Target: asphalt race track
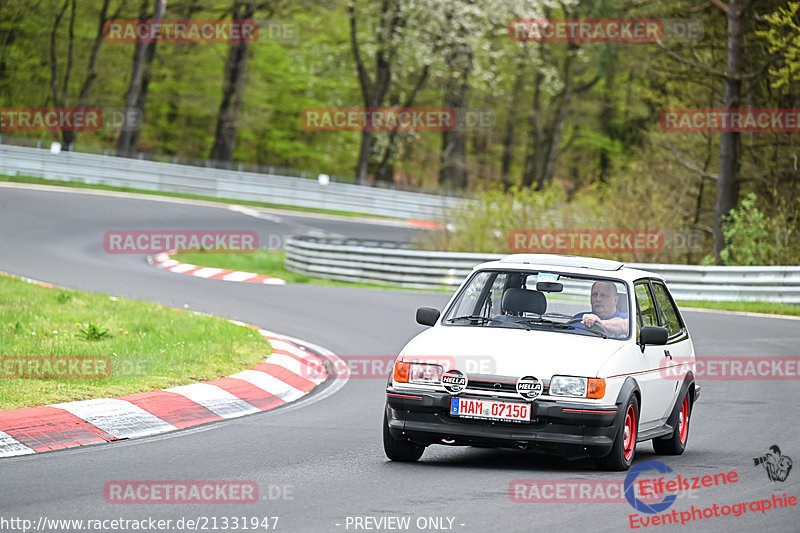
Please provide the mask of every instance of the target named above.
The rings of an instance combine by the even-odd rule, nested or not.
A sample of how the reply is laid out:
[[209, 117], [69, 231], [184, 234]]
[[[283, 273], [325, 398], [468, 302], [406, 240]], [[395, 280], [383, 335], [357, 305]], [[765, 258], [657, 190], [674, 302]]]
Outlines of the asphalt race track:
[[[598, 471], [589, 461], [569, 462], [512, 451], [432, 446], [415, 465], [388, 462], [380, 442], [385, 379], [350, 379], [342, 389], [316, 401], [323, 390], [285, 408], [156, 437], [0, 460], [0, 516], [57, 519], [189, 519], [221, 517], [280, 517], [275, 530], [289, 533], [388, 530], [362, 518], [411, 517], [407, 531], [449, 530], [479, 533], [501, 531], [631, 531], [629, 516], [636, 512], [628, 503], [536, 503], [511, 501], [508, 488], [514, 480], [624, 480], [624, 475]], [[392, 240], [409, 240], [414, 231], [405, 227], [285, 213], [250, 216], [224, 207], [0, 186], [0, 270], [59, 285], [158, 302], [240, 320], [315, 343], [341, 355], [393, 355], [422, 328], [414, 322], [414, 309], [424, 305], [442, 308], [448, 294], [294, 285], [277, 286], [226, 282], [179, 275], [150, 267], [141, 255], [111, 255], [103, 250], [103, 235], [107, 230], [184, 229], [248, 229], [262, 236], [294, 234], [346, 236]], [[726, 486], [700, 489], [681, 496], [668, 512], [800, 495], [800, 466], [783, 483], [773, 482], [752, 461], [776, 443], [787, 456], [800, 461], [800, 389], [797, 381], [708, 381], [702, 382], [702, 396], [693, 414], [687, 451], [679, 457], [655, 456], [649, 443], [639, 443], [634, 464], [657, 459], [685, 478], [735, 471], [739, 481]], [[684, 311], [698, 356], [796, 356], [800, 345], [800, 321], [717, 313]], [[252, 480], [260, 486], [261, 502], [245, 505], [122, 505], [105, 503], [104, 483], [116, 480]], [[735, 531], [800, 532], [800, 506], [696, 520], [683, 525], [651, 525], [647, 531]]]

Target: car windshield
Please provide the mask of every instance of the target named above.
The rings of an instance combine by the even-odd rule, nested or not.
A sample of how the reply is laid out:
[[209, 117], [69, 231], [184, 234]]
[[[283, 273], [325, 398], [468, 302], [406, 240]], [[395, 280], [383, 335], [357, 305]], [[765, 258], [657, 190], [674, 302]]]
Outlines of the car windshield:
[[556, 272], [487, 270], [477, 272], [462, 289], [444, 316], [443, 321], [444, 325], [552, 331], [567, 334], [592, 336], [614, 339], [628, 339], [631, 326], [627, 288], [623, 281], [606, 278], [565, 274]]

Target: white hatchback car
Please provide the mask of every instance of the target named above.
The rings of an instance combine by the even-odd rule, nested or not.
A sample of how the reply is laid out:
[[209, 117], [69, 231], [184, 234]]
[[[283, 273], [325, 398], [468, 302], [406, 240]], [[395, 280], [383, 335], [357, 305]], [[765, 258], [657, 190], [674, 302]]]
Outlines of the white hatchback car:
[[417, 461], [429, 444], [516, 448], [572, 458], [594, 457], [605, 470], [626, 470], [631, 466], [637, 442], [651, 440], [657, 454], [682, 454], [687, 442], [690, 416], [701, 389], [694, 382], [694, 348], [683, 319], [661, 276], [625, 267], [622, 263], [598, 259], [538, 254], [519, 254], [476, 266], [447, 305], [442, 315], [434, 308], [417, 309], [417, 322], [434, 327], [413, 338], [401, 351], [388, 382], [383, 434], [385, 454], [394, 461]]

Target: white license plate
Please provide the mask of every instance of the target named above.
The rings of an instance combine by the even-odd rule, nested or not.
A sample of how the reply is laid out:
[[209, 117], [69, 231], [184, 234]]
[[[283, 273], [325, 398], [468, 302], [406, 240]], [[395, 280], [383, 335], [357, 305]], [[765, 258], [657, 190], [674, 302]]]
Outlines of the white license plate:
[[455, 397], [451, 399], [450, 415], [458, 417], [491, 420], [498, 420], [520, 422], [530, 422], [531, 404], [506, 402], [483, 399], [461, 398]]

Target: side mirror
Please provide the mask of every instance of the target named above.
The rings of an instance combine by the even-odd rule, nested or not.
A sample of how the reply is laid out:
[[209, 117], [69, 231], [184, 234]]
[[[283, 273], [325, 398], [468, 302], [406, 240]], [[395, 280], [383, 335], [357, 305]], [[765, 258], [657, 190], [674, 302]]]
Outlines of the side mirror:
[[427, 307], [419, 307], [416, 312], [416, 320], [418, 324], [429, 326], [434, 326], [436, 323], [440, 315], [440, 311], [438, 309]]
[[642, 326], [640, 333], [640, 339], [639, 343], [641, 346], [643, 351], [645, 345], [666, 345], [668, 337], [668, 332], [666, 328], [658, 326]]

